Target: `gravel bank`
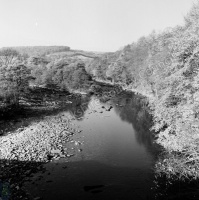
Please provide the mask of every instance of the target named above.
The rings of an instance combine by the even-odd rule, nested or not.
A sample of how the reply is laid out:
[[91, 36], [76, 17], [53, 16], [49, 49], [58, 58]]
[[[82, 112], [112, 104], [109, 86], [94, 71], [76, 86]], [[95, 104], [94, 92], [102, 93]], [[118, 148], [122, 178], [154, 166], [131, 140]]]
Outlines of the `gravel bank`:
[[69, 140], [69, 136], [74, 135], [74, 130], [73, 132], [69, 131], [69, 127], [70, 121], [69, 117], [65, 114], [57, 115], [52, 117], [45, 117], [41, 122], [35, 122], [29, 126], [25, 128], [21, 128], [14, 132], [8, 135], [0, 137], [0, 158], [8, 160], [28, 161], [43, 162], [47, 162], [53, 158], [66, 157], [67, 155], [66, 149], [64, 149], [63, 144]]

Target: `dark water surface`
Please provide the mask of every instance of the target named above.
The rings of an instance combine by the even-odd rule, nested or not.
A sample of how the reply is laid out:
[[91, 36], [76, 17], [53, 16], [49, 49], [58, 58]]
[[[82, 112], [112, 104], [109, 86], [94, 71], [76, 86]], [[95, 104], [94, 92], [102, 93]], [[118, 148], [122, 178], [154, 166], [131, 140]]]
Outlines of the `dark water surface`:
[[80, 133], [74, 135], [71, 142], [65, 144], [73, 156], [69, 159], [63, 159], [46, 165], [47, 169], [50, 173], [36, 183], [35, 187], [27, 186], [35, 196], [40, 196], [44, 199], [126, 199], [154, 199], [154, 193], [152, 189], [154, 176], [153, 171], [157, 149], [153, 143], [153, 137], [149, 130], [151, 122], [150, 117], [143, 105], [142, 99], [136, 97], [132, 94], [125, 93], [117, 97], [112, 98], [104, 104], [98, 97], [86, 97], [80, 102], [74, 102], [69, 108], [71, 116], [75, 118], [72, 122], [71, 128], [78, 128], [82, 130]]

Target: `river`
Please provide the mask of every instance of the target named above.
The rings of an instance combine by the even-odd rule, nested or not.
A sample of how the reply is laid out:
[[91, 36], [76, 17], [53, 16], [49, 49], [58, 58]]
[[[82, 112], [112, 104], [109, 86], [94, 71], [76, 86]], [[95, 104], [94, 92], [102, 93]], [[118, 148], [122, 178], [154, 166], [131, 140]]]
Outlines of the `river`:
[[[78, 128], [82, 130], [80, 133], [74, 135], [71, 141], [65, 144], [65, 147], [70, 150], [71, 155], [70, 159], [62, 159], [46, 164], [46, 168], [49, 173], [41, 179], [36, 181], [36, 186], [34, 187], [30, 184], [26, 184], [32, 194], [43, 197], [43, 199], [100, 199], [151, 199], [155, 197], [152, 189], [154, 177], [153, 169], [157, 153], [157, 147], [153, 142], [153, 135], [149, 130], [151, 123], [151, 119], [145, 107], [140, 98], [131, 93], [122, 93], [103, 102], [103, 98], [95, 96], [88, 97], [86, 96], [70, 105], [67, 111], [63, 111], [62, 114], [70, 114], [72, 119], [71, 129]], [[41, 174], [37, 174], [33, 179], [37, 179]]]

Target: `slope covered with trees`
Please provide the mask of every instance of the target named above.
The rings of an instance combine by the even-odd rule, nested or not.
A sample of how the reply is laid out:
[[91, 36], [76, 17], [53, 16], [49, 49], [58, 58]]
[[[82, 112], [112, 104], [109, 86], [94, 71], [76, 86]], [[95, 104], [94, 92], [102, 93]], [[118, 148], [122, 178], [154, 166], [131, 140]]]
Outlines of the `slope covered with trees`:
[[199, 178], [199, 161], [199, 100], [199, 44], [199, 3], [196, 3], [185, 18], [185, 22], [183, 26], [178, 26], [174, 28], [167, 29], [160, 33], [152, 32], [149, 36], [140, 38], [137, 42], [128, 45], [122, 50], [112, 54], [105, 55], [100, 59], [95, 59], [90, 66], [90, 73], [99, 79], [104, 80], [111, 80], [122, 85], [123, 87], [146, 95], [149, 99], [154, 121], [154, 129], [157, 134], [157, 142], [162, 145], [169, 156], [157, 164], [158, 173], [164, 172], [169, 176], [180, 178], [190, 177]]

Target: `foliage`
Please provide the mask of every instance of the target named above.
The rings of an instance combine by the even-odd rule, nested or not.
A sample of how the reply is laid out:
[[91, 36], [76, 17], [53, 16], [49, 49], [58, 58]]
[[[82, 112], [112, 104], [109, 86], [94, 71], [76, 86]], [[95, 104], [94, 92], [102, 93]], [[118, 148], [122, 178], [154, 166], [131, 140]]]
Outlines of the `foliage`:
[[7, 104], [15, 104], [15, 105], [19, 103], [19, 99], [25, 92], [28, 86], [28, 81], [30, 76], [30, 70], [23, 64], [23, 60], [19, 53], [14, 50], [10, 49], [5, 49], [1, 51], [0, 52], [0, 58], [1, 62], [0, 71], [0, 97], [3, 102]]
[[58, 89], [65, 90], [78, 89], [86, 87], [86, 86], [91, 79], [90, 75], [86, 72], [85, 67], [85, 63], [83, 62], [79, 59], [75, 58], [56, 57], [52, 56], [54, 57], [38, 57], [30, 58], [29, 63], [29, 68], [31, 68], [31, 73], [34, 78], [35, 76], [35, 84], [38, 85], [44, 85], [47, 87], [54, 87]]

